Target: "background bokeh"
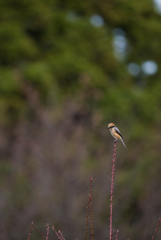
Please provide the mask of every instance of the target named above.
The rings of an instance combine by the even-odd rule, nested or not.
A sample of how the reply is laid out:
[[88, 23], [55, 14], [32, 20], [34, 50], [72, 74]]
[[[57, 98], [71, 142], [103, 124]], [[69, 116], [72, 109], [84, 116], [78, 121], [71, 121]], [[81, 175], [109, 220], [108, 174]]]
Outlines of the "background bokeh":
[[[0, 0], [0, 7], [0, 234], [2, 240], [20, 240], [27, 239], [32, 220], [38, 229], [45, 234], [47, 222], [63, 232], [65, 239], [84, 239], [85, 233], [85, 220], [89, 189], [89, 177], [93, 177], [93, 212], [94, 238], [101, 240], [108, 239], [109, 233], [110, 176], [112, 161], [113, 140], [107, 129], [108, 122], [114, 122], [121, 131], [128, 149], [124, 148], [121, 142], [118, 143], [115, 177], [113, 227], [119, 230], [119, 240], [150, 239], [153, 233], [161, 213], [161, 63], [161, 5], [159, 1], [145, 0], [138, 1], [134, 0], [85, 0]], [[40, 239], [38, 233], [34, 232], [31, 239]], [[161, 229], [159, 229], [155, 239], [161, 239]], [[50, 239], [58, 239], [51, 229]]]

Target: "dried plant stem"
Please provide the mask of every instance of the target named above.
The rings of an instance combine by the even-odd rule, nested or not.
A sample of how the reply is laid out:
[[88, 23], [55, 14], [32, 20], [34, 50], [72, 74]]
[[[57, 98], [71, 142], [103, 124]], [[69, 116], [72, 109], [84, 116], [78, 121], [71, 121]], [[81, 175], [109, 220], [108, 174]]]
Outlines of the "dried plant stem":
[[[57, 239], [64, 240], [65, 240], [60, 230], [57, 232], [54, 227], [53, 225], [52, 228], [57, 236], [59, 238]], [[60, 235], [59, 236], [59, 234], [60, 234]]]
[[117, 232], [115, 236], [115, 240], [118, 240], [118, 236], [119, 230], [117, 228]]
[[46, 240], [48, 240], [49, 233], [49, 229], [50, 227], [48, 222], [46, 226], [47, 226], [47, 231]]
[[89, 213], [89, 209], [90, 207], [90, 211], [91, 219], [90, 221], [91, 225], [91, 236], [92, 240], [94, 240], [93, 227], [93, 219], [92, 212], [93, 214], [92, 203], [92, 180], [93, 180], [90, 176], [90, 192], [88, 200], [87, 212], [86, 216], [86, 220], [85, 235], [85, 240], [87, 240], [87, 231], [88, 225]]
[[87, 208], [86, 221], [85, 234], [85, 240], [87, 240], [87, 233], [88, 223], [88, 219], [89, 217], [88, 218], [89, 214], [90, 198], [90, 194], [89, 193], [88, 204]]
[[115, 165], [116, 153], [117, 141], [114, 141], [114, 148], [113, 152], [114, 150], [113, 158], [112, 163], [113, 161], [111, 176], [111, 188], [110, 197], [111, 195], [110, 200], [111, 201], [110, 208], [110, 227], [109, 225], [110, 231], [110, 240], [112, 240], [113, 236], [112, 221], [113, 204], [113, 192], [114, 186], [113, 188], [114, 182], [114, 177]]
[[45, 239], [47, 238], [34, 226], [34, 229]]
[[30, 229], [29, 236], [28, 240], [30, 240], [31, 236], [31, 233], [33, 229], [34, 223], [32, 222]]
[[59, 229], [58, 234], [60, 234], [62, 240], [66, 240], [65, 239], [61, 231]]
[[92, 215], [93, 211], [92, 206], [92, 180], [94, 179], [90, 178], [90, 206], [91, 218], [91, 222], [90, 220], [91, 224], [91, 236], [92, 240], [94, 240], [93, 226], [93, 219]]
[[160, 221], [161, 223], [161, 219], [160, 217], [158, 223], [154, 232], [154, 235], [152, 236], [152, 240], [154, 240], [156, 233], [159, 227]]

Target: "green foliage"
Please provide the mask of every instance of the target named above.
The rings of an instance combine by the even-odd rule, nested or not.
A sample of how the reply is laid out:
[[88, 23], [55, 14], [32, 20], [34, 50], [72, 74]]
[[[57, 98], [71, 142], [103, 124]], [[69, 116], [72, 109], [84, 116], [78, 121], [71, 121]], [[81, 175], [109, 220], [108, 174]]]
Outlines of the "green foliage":
[[[96, 217], [97, 221], [96, 238], [105, 239], [108, 217], [106, 213], [108, 192], [106, 183], [110, 173], [110, 162], [107, 167], [107, 154], [110, 153], [111, 139], [106, 132], [108, 122], [115, 122], [123, 134], [129, 152], [121, 152], [117, 179], [118, 185], [115, 204], [121, 208], [117, 210], [116, 222], [122, 227], [123, 239], [127, 239], [126, 232], [129, 228], [132, 233], [141, 229], [141, 221], [148, 225], [146, 211], [143, 205], [148, 206], [152, 196], [155, 196], [151, 204], [159, 206], [160, 202], [159, 192], [160, 172], [160, 158], [161, 86], [160, 59], [161, 51], [160, 44], [161, 38], [160, 15], [156, 13], [150, 0], [137, 1], [133, 0], [100, 1], [44, 0], [6, 0], [0, 2], [0, 139], [0, 152], [1, 156], [0, 171], [0, 184], [2, 191], [1, 207], [9, 208], [8, 213], [2, 214], [5, 219], [2, 227], [4, 240], [11, 239], [7, 233], [9, 224], [14, 226], [11, 230], [12, 239], [26, 239], [23, 233], [17, 236], [14, 229], [26, 228], [32, 218], [37, 219], [39, 226], [46, 226], [41, 221], [48, 221], [48, 217], [52, 222], [54, 215], [57, 222], [62, 221], [59, 225], [67, 226], [66, 234], [67, 238], [82, 238], [80, 227], [83, 218], [81, 214], [84, 210], [84, 189], [80, 187], [86, 181], [89, 174], [94, 175], [99, 184], [95, 187], [99, 193], [96, 205]], [[116, 53], [114, 46], [115, 35], [117, 31], [121, 31], [127, 43], [124, 50]], [[158, 71], [153, 75], [146, 74], [141, 68], [142, 62], [152, 60], [158, 64]], [[137, 63], [140, 68], [140, 72], [133, 76], [128, 71], [128, 63]], [[103, 26], [95, 26], [91, 21], [93, 15], [102, 16]], [[20, 216], [15, 214], [16, 211], [24, 216], [24, 224], [20, 220]], [[156, 216], [161, 209], [157, 211], [152, 208], [150, 213]], [[150, 230], [146, 230], [142, 239], [147, 239]], [[32, 159], [33, 164], [26, 169], [28, 159]], [[77, 229], [69, 219], [73, 218], [72, 222], [79, 220]], [[10, 219], [15, 215], [17, 220], [17, 226]], [[80, 237], [74, 235], [72, 229], [80, 233]], [[106, 225], [101, 236], [100, 228]]]

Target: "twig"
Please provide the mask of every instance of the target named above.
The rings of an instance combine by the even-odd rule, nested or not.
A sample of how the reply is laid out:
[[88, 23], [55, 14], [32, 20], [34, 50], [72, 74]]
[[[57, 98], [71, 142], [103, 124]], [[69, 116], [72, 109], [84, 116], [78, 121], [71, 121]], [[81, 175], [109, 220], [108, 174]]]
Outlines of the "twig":
[[112, 235], [112, 239], [115, 232], [115, 229], [113, 229]]
[[91, 218], [91, 222], [90, 220], [91, 224], [91, 236], [92, 240], [94, 240], [93, 226], [93, 219], [92, 215], [93, 211], [92, 206], [92, 180], [94, 179], [90, 178], [90, 206]]
[[57, 232], [54, 227], [53, 225], [52, 228], [57, 236], [59, 238], [57, 239], [64, 240], [64, 237], [62, 238], [63, 237], [58, 234], [59, 232], [60, 231]]
[[48, 240], [49, 233], [49, 229], [50, 227], [48, 222], [46, 226], [47, 226], [47, 231], [46, 240]]
[[113, 161], [111, 176], [111, 189], [110, 196], [111, 194], [110, 202], [111, 200], [110, 209], [110, 227], [109, 225], [110, 231], [110, 240], [112, 240], [113, 236], [112, 221], [112, 216], [113, 206], [112, 208], [113, 204], [113, 192], [114, 186], [113, 188], [114, 182], [114, 177], [115, 165], [116, 153], [117, 141], [114, 141], [114, 148], [113, 152], [114, 150], [113, 158], [112, 163]]
[[154, 232], [154, 235], [152, 236], [152, 240], [154, 240], [156, 233], [159, 227], [160, 221], [161, 223], [161, 219], [160, 217], [158, 223]]
[[117, 228], [117, 232], [115, 236], [115, 240], [118, 240], [118, 236], [119, 230]]
[[88, 218], [89, 214], [90, 198], [90, 194], [89, 193], [88, 204], [87, 208], [86, 221], [85, 234], [85, 240], [87, 240], [87, 233], [88, 223], [88, 219], [89, 217]]
[[34, 226], [34, 229], [45, 239], [47, 238]]
[[34, 223], [32, 222], [30, 229], [29, 236], [28, 240], [30, 240], [31, 236], [31, 233], [33, 229]]
[[60, 234], [60, 235], [62, 239], [62, 240], [66, 240], [65, 239], [61, 231], [59, 229], [58, 234]]

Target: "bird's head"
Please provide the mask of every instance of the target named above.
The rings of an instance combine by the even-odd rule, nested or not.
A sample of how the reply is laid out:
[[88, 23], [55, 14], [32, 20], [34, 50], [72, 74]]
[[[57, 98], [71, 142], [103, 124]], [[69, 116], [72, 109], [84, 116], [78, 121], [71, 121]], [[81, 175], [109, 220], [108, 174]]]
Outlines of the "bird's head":
[[114, 123], [109, 123], [108, 125], [108, 129], [110, 129], [116, 126], [115, 125]]

